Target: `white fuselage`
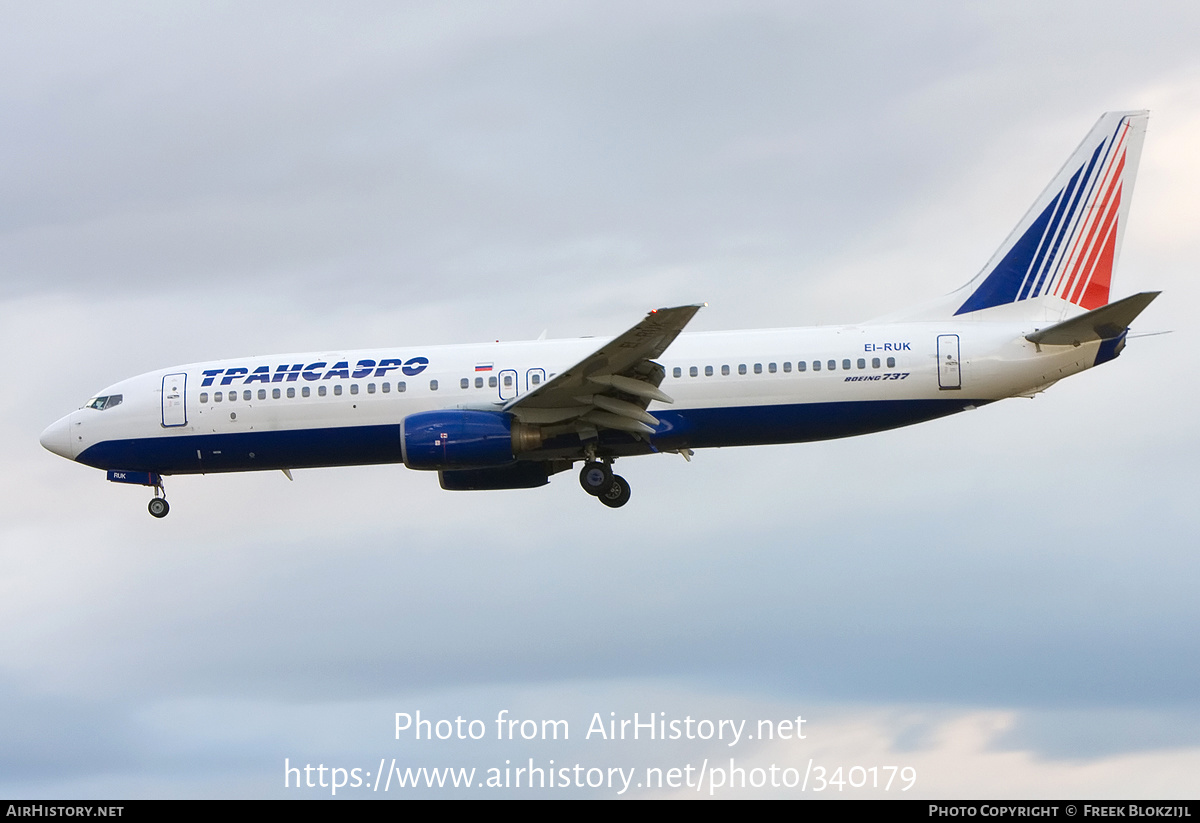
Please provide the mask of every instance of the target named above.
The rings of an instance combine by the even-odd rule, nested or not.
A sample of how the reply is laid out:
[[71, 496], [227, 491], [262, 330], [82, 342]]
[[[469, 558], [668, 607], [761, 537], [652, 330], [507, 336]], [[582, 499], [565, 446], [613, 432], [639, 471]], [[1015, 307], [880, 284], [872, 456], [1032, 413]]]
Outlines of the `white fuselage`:
[[[108, 386], [97, 397], [121, 396], [117, 406], [79, 409], [56, 423], [43, 436], [58, 453], [100, 468], [150, 471], [164, 474], [271, 469], [400, 461], [398, 438], [390, 433], [410, 414], [438, 409], [499, 409], [590, 354], [604, 340], [576, 339], [279, 355], [192, 364], [148, 373]], [[1040, 348], [1024, 339], [1029, 324], [950, 321], [682, 334], [658, 360], [667, 373], [660, 387], [675, 403], [652, 402], [647, 410], [662, 421], [653, 435], [615, 444], [613, 455], [688, 448], [814, 440], [892, 428], [1036, 390], [1094, 365], [1100, 343]]]

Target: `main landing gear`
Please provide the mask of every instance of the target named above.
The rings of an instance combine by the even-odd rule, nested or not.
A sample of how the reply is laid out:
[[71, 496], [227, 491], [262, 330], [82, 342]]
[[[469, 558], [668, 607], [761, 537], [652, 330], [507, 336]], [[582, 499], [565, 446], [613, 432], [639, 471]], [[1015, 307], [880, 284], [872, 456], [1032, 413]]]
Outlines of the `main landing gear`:
[[589, 494], [598, 498], [602, 504], [611, 508], [618, 508], [625, 505], [630, 500], [631, 490], [628, 482], [620, 476], [613, 474], [610, 464], [592, 460], [584, 463], [579, 476], [581, 487]]

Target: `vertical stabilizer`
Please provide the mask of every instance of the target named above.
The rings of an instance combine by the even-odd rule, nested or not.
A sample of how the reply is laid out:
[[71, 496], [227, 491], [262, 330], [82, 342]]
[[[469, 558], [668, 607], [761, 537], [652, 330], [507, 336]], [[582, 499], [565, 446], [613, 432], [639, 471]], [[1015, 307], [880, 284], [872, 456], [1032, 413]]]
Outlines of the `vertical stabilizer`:
[[948, 297], [954, 316], [1032, 301], [1030, 311], [1058, 308], [1065, 314], [1095, 309], [1108, 303], [1113, 271], [1120, 249], [1148, 118], [1148, 111], [1106, 112], [980, 273], [971, 282]]

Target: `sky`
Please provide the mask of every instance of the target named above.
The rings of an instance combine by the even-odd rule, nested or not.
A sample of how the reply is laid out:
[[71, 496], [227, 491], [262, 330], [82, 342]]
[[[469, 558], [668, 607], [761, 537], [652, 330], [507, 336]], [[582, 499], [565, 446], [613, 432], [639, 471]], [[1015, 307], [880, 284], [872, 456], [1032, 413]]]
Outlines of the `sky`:
[[[1183, 3], [381, 3], [0, 3], [0, 343], [8, 354], [0, 426], [0, 796], [33, 798], [546, 797], [1194, 798], [1200, 790], [1200, 561], [1196, 556], [1197, 382], [1171, 353], [1196, 344], [1200, 111], [1199, 7]], [[978, 271], [1103, 111], [1146, 108], [1152, 112], [1113, 296], [1163, 290], [1139, 321], [1123, 356], [1045, 392], [915, 427], [846, 440], [621, 460], [634, 496], [620, 511], [597, 506], [566, 473], [541, 490], [443, 493], [432, 476], [392, 466], [169, 478], [170, 517], [149, 518], [145, 493], [42, 450], [38, 433], [111, 382], [173, 364], [281, 352], [618, 334], [654, 307], [707, 301], [690, 330], [799, 326], [864, 321], [952, 291]], [[377, 786], [380, 769], [473, 768], [500, 783], [483, 788]], [[599, 730], [654, 718], [682, 729], [678, 739], [611, 739]], [[570, 785], [513, 788], [518, 766], [546, 769]]]

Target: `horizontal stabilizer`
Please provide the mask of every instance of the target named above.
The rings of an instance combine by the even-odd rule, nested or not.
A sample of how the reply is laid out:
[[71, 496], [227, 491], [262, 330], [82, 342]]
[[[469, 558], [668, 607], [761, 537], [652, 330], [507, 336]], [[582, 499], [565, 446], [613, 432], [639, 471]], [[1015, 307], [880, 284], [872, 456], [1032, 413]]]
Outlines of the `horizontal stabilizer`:
[[1076, 317], [1026, 335], [1026, 340], [1041, 345], [1075, 345], [1100, 340], [1109, 340], [1117, 337], [1128, 328], [1133, 321], [1161, 292], [1143, 292], [1111, 303]]

